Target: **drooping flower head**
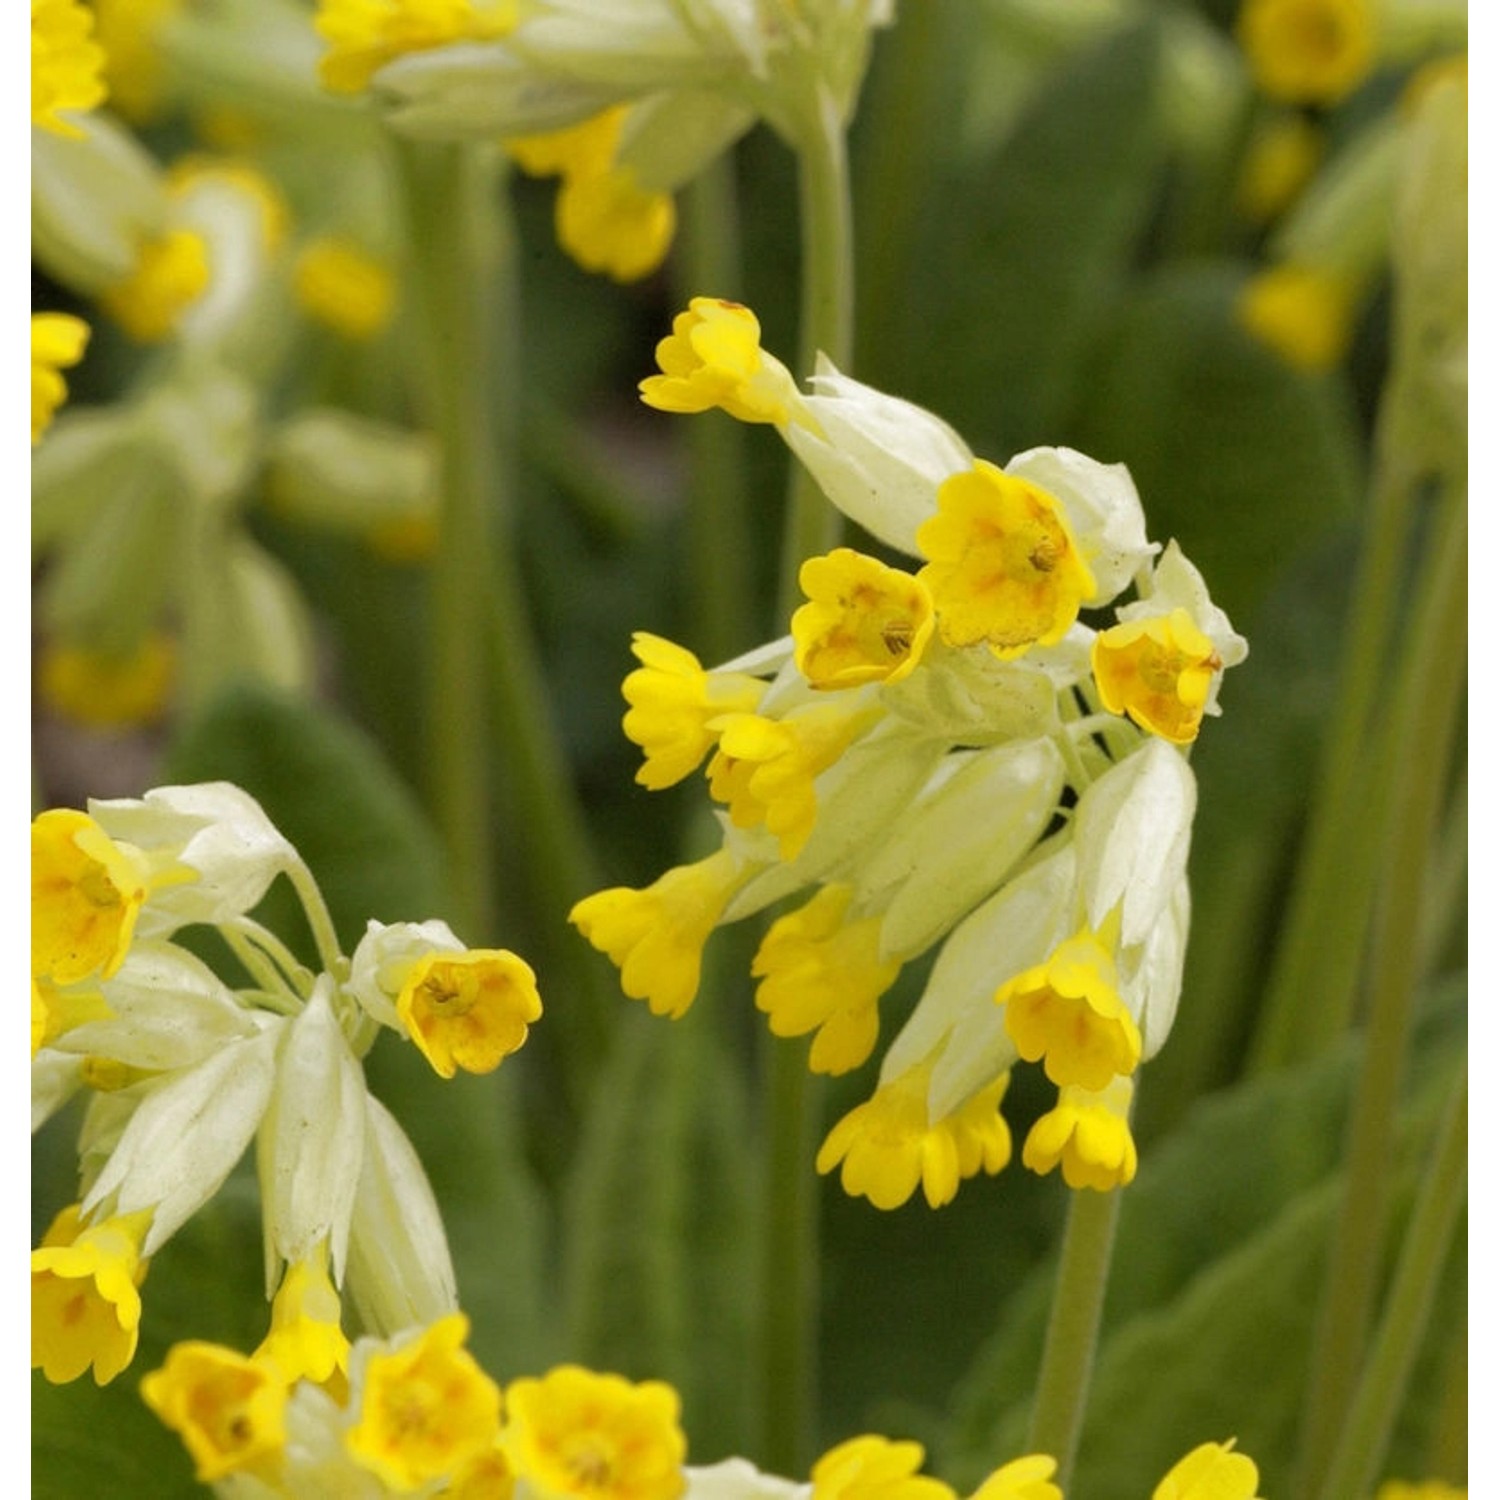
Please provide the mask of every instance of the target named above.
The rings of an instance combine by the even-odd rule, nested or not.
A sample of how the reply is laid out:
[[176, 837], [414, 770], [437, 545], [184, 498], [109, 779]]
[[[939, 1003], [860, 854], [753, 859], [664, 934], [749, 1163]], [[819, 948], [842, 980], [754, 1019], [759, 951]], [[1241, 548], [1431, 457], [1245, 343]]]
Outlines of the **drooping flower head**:
[[93, 38], [94, 18], [90, 9], [78, 0], [31, 0], [31, 121], [59, 135], [81, 137], [85, 132], [58, 111], [85, 112], [102, 103], [107, 93], [102, 76], [105, 54]]
[[529, 1025], [539, 1019], [542, 1009], [532, 968], [508, 950], [468, 950], [459, 954], [431, 953], [414, 964], [397, 1000], [397, 1011], [411, 1038], [441, 1077], [451, 1078], [459, 1067], [470, 1073], [489, 1073], [526, 1041]]
[[797, 396], [795, 383], [784, 365], [760, 347], [760, 322], [749, 308], [729, 300], [697, 297], [674, 320], [672, 334], [658, 343], [655, 356], [662, 373], [641, 381], [640, 392], [647, 404], [668, 412], [692, 413], [721, 408], [742, 422], [786, 424]]
[[1061, 1166], [1063, 1178], [1069, 1188], [1107, 1191], [1130, 1184], [1137, 1170], [1137, 1153], [1129, 1125], [1129, 1108], [1134, 1086], [1128, 1078], [1116, 1077], [1101, 1091], [1093, 1092], [1070, 1085], [1062, 1089], [1057, 1107], [1037, 1119], [1022, 1148], [1023, 1164], [1041, 1176]]
[[934, 631], [935, 616], [932, 598], [923, 580], [846, 547], [802, 563], [798, 582], [810, 601], [798, 608], [790, 620], [797, 666], [812, 687], [823, 690], [839, 689], [876, 681], [895, 683], [907, 678], [917, 666]]

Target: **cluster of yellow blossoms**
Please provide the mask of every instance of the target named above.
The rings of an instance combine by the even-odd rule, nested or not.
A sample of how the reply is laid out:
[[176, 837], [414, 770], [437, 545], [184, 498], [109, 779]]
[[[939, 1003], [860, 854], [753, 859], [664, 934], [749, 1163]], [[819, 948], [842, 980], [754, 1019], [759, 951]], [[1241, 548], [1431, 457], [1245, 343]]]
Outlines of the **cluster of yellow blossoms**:
[[[1128, 1124], [1134, 1070], [1162, 1045], [1175, 1013], [1188, 925], [1186, 863], [1196, 791], [1184, 754], [1245, 646], [1178, 547], [1152, 545], [1129, 473], [1066, 449], [1031, 449], [1001, 468], [976, 458], [939, 418], [820, 365], [809, 396], [760, 344], [757, 319], [739, 304], [697, 298], [657, 349], [661, 373], [642, 382], [648, 404], [679, 413], [721, 408], [742, 420], [774, 424], [835, 505], [886, 545], [925, 559], [914, 573], [845, 547], [806, 562], [790, 636], [710, 672], [681, 645], [638, 633], [623, 729], [646, 755], [637, 779], [652, 790], [677, 783], [703, 764], [724, 833], [719, 850], [640, 889], [610, 888], [576, 904], [572, 922], [619, 966], [624, 992], [673, 1017], [691, 1005], [709, 932], [811, 886], [811, 899], [772, 923], [753, 962], [758, 1004], [778, 1036], [813, 1034], [810, 1067], [836, 1075], [863, 1064], [879, 1039], [879, 1002], [905, 963], [942, 944], [917, 1007], [884, 1054], [876, 1094], [834, 1126], [817, 1159], [822, 1172], [841, 1165], [845, 1189], [890, 1209], [921, 1187], [932, 1206], [949, 1201], [963, 1178], [1002, 1168], [1012, 1147], [999, 1107], [1014, 1061], [1041, 1062], [1061, 1096], [1025, 1142], [1024, 1163], [1100, 1190], [1130, 1181], [1137, 1162]], [[1137, 597], [1097, 630], [1080, 622], [1080, 611], [1112, 604], [1131, 585]]]
[[[925, 1455], [920, 1444], [867, 1434], [843, 1442], [817, 1460], [805, 1484], [762, 1473], [741, 1457], [702, 1467], [688, 1465], [678, 1394], [662, 1381], [635, 1382], [569, 1365], [513, 1381], [502, 1391], [463, 1347], [468, 1323], [457, 1312], [387, 1339], [360, 1338], [337, 1370], [320, 1374], [287, 1362], [282, 1346], [247, 1357], [209, 1343], [179, 1344], [141, 1386], [146, 1402], [182, 1439], [202, 1479], [223, 1495], [319, 1500], [331, 1495], [378, 1498], [417, 1494], [480, 1500], [959, 1500], [949, 1485], [919, 1472]], [[1157, 1486], [1152, 1500], [1255, 1500], [1257, 1466], [1230, 1443], [1205, 1443], [1178, 1462]], [[983, 1481], [970, 1500], [1063, 1500], [1053, 1457], [1037, 1454], [1006, 1463]]]
[[[457, 1299], [446, 1237], [422, 1169], [400, 1126], [368, 1092], [361, 1060], [383, 1028], [417, 1045], [439, 1075], [490, 1071], [521, 1045], [541, 1009], [532, 970], [508, 950], [467, 950], [443, 923], [370, 925], [351, 957], [343, 955], [314, 880], [298, 855], [250, 796], [227, 783], [207, 783], [42, 813], [32, 825], [32, 1106], [34, 1130], [81, 1089], [89, 1094], [80, 1134], [80, 1201], [60, 1214], [32, 1256], [32, 1360], [53, 1382], [71, 1381], [91, 1369], [99, 1385], [115, 1378], [134, 1356], [141, 1314], [139, 1290], [150, 1258], [220, 1187], [253, 1141], [260, 1184], [273, 1319], [263, 1349], [292, 1378], [329, 1379], [348, 1365], [337, 1286], [346, 1284], [366, 1328], [390, 1333], [454, 1310]], [[312, 972], [250, 913], [280, 875], [296, 890], [317, 941], [322, 971]], [[216, 929], [251, 980], [235, 989], [174, 938], [195, 925]]]

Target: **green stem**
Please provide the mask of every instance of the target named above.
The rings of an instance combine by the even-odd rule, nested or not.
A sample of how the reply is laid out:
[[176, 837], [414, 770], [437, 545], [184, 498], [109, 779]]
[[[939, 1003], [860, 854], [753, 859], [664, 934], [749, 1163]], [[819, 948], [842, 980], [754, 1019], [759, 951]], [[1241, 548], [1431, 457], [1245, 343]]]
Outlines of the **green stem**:
[[1468, 1378], [1469, 1358], [1467, 1326], [1461, 1323], [1452, 1339], [1443, 1368], [1439, 1397], [1425, 1468], [1428, 1475], [1460, 1484], [1466, 1477], [1469, 1446], [1469, 1383]]
[[[767, 1167], [765, 1186], [760, 1404], [763, 1460], [772, 1470], [795, 1474], [805, 1467], [815, 1419], [818, 1236], [811, 1145], [819, 1095], [797, 1047], [773, 1041], [765, 1070]], [[834, 103], [820, 83], [815, 86], [798, 156], [802, 267], [799, 373], [811, 374], [819, 349], [846, 371], [851, 357], [853, 292], [852, 213], [844, 126]], [[799, 598], [797, 576], [802, 561], [835, 545], [841, 518], [799, 463], [794, 462], [791, 493], [785, 518], [777, 618], [785, 621]]]
[[[312, 934], [322, 968], [336, 977], [342, 977], [348, 968], [332, 918], [321, 891], [309, 869], [298, 860], [287, 869], [287, 873], [302, 906]], [[261, 928], [265, 938], [275, 941], [274, 936]]]
[[[752, 614], [753, 576], [745, 561], [753, 555], [749, 522], [750, 504], [743, 425], [715, 411], [688, 425], [687, 438], [691, 466], [690, 499], [687, 515], [687, 543], [692, 596], [694, 648], [706, 662], [722, 662], [743, 649], [755, 635]], [[725, 154], [697, 176], [684, 193], [686, 232], [679, 260], [678, 302], [684, 306], [697, 294], [738, 298], [742, 285], [738, 210], [732, 154]]]
[[276, 998], [276, 1008], [284, 1013], [293, 1013], [311, 990], [311, 976], [300, 966], [296, 966], [308, 980], [307, 989], [295, 988], [290, 979], [249, 936], [232, 925], [220, 925], [219, 930], [226, 943], [250, 976], [260, 987], [261, 993]]
[[1316, 1493], [1349, 1404], [1364, 1356], [1383, 1247], [1392, 1131], [1421, 971], [1425, 884], [1457, 726], [1464, 676], [1466, 628], [1466, 496], [1457, 488], [1447, 496], [1420, 589], [1412, 632], [1398, 675], [1393, 721], [1380, 766], [1390, 784], [1396, 822], [1382, 862], [1383, 879], [1370, 958], [1370, 1012], [1349, 1129], [1346, 1197], [1329, 1260], [1314, 1345], [1313, 1372], [1305, 1404], [1297, 1495]]
[[264, 987], [291, 995], [301, 1003], [311, 994], [315, 978], [278, 937], [253, 919], [242, 916], [220, 926], [219, 930], [241, 961]]
[[492, 589], [491, 518], [498, 494], [491, 391], [497, 323], [492, 298], [501, 245], [495, 222], [498, 159], [489, 150], [392, 140], [406, 216], [407, 251], [414, 304], [409, 322], [418, 346], [419, 391], [427, 424], [439, 439], [443, 476], [438, 547], [431, 567], [430, 666], [426, 712], [432, 805], [448, 858], [456, 921], [463, 933], [483, 933], [490, 929], [493, 899], [484, 638], [484, 604]]
[[1072, 1192], [1026, 1450], [1055, 1457], [1059, 1466], [1056, 1483], [1067, 1489], [1081, 1433], [1113, 1248], [1121, 1190], [1100, 1193], [1084, 1188]]
[[[853, 352], [853, 221], [844, 126], [834, 101], [820, 84], [816, 89], [798, 151], [798, 169], [802, 286], [797, 375], [804, 379], [812, 375], [820, 351], [848, 374]], [[837, 545], [842, 521], [805, 468], [794, 460], [783, 542], [778, 619], [785, 619], [798, 601], [797, 575], [802, 561]]]
[[1458, 1078], [1402, 1247], [1385, 1312], [1342, 1429], [1340, 1440], [1320, 1493], [1322, 1500], [1359, 1500], [1373, 1491], [1419, 1349], [1466, 1193], [1467, 1155], [1467, 1074]]

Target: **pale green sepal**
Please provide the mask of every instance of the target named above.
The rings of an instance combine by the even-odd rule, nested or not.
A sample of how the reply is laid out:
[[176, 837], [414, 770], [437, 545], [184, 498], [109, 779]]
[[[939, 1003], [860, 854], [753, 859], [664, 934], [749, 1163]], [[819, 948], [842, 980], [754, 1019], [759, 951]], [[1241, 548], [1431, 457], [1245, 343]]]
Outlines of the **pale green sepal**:
[[321, 974], [306, 1007], [284, 1031], [279, 1047], [274, 1088], [257, 1140], [257, 1159], [265, 1226], [268, 1296], [278, 1284], [282, 1264], [303, 1261], [322, 1240], [329, 1243], [334, 1281], [342, 1280], [354, 1200], [364, 1150], [366, 1085], [363, 1074], [333, 1011], [334, 981]]
[[1038, 485], [1061, 503], [1075, 535], [1081, 555], [1093, 573], [1096, 589], [1084, 603], [1093, 608], [1110, 602], [1128, 586], [1139, 570], [1159, 549], [1147, 539], [1144, 514], [1134, 482], [1125, 464], [1104, 464], [1067, 447], [1037, 447], [1016, 455], [1004, 467], [1006, 473]]
[[464, 946], [444, 921], [433, 919], [420, 923], [403, 922], [387, 925], [371, 918], [353, 954], [346, 990], [375, 1021], [404, 1035], [405, 1030], [394, 1005], [414, 964], [434, 952], [464, 952]]
[[813, 1487], [762, 1472], [746, 1459], [734, 1457], [706, 1466], [686, 1466], [683, 1472], [686, 1484], [682, 1500], [809, 1500]]
[[299, 861], [293, 848], [250, 795], [229, 782], [213, 782], [153, 789], [140, 799], [90, 800], [88, 810], [110, 836], [141, 849], [154, 866], [166, 870], [179, 863], [197, 874], [197, 879], [179, 881], [151, 891], [137, 927], [141, 936], [160, 935], [189, 922], [220, 923], [249, 912], [260, 900], [273, 879]]
[[371, 80], [371, 92], [392, 129], [411, 138], [447, 141], [493, 141], [498, 138], [548, 132], [574, 125], [621, 101], [621, 90], [609, 84], [539, 71], [501, 43], [465, 43], [409, 54], [380, 69]]
[[184, 949], [162, 941], [135, 943], [118, 972], [99, 987], [112, 1016], [72, 1027], [53, 1043], [62, 1052], [106, 1057], [134, 1068], [162, 1072], [194, 1066], [226, 1045], [256, 1033], [257, 1026], [225, 984], [203, 962]]
[[127, 277], [135, 270], [142, 240], [161, 231], [169, 211], [162, 174], [153, 157], [121, 126], [97, 110], [90, 115], [88, 135], [79, 140], [34, 127], [31, 134], [31, 251], [33, 259], [60, 283], [81, 294], [95, 296]]
[[884, 910], [880, 936], [880, 957], [907, 959], [926, 950], [999, 884], [1042, 834], [1055, 811], [1066, 773], [1060, 752], [1049, 740], [1034, 740], [963, 755], [950, 755], [916, 800], [902, 809], [877, 849], [852, 872], [859, 904]]
[[638, 186], [649, 192], [671, 193], [686, 185], [751, 128], [756, 121], [752, 110], [719, 93], [690, 89], [650, 96], [629, 111], [615, 156], [615, 166], [633, 171]]
[[[1064, 842], [999, 891], [956, 926], [940, 950], [924, 991], [906, 1024], [888, 1048], [881, 1067], [881, 1082], [889, 1081], [923, 1061], [948, 1037], [945, 1054], [950, 1070], [958, 1066], [960, 1046], [951, 1038], [962, 1028], [966, 1046], [971, 1031], [988, 1042], [991, 1032], [989, 1018], [1002, 1012], [992, 1001], [999, 985], [1045, 957], [1074, 930], [1077, 864], [1071, 842]], [[994, 1067], [983, 1083], [1001, 1069]]]
[[1152, 737], [1088, 788], [1075, 811], [1074, 838], [1078, 854], [1080, 895], [1088, 926], [1099, 932], [1116, 908], [1120, 913], [1119, 947], [1128, 948], [1145, 941], [1185, 872], [1196, 800], [1196, 782], [1184, 756], [1163, 741]]
[[346, 1288], [365, 1329], [384, 1337], [417, 1324], [426, 1324], [457, 1309], [456, 1280], [438, 1206], [415, 1150], [395, 1119], [373, 1096], [365, 1095], [366, 1133], [362, 1167], [355, 1196], [348, 1253]]
[[972, 453], [949, 425], [916, 404], [883, 393], [840, 373], [830, 360], [821, 355], [804, 408], [819, 428], [815, 431], [795, 420], [782, 429], [785, 439], [828, 498], [843, 513], [880, 540], [912, 556], [917, 556], [916, 531], [937, 509], [937, 488], [951, 475], [969, 470], [975, 462]]
[[72, 1099], [83, 1086], [82, 1073], [83, 1059], [48, 1047], [42, 1049], [32, 1058], [30, 1076], [31, 1106], [31, 1130], [33, 1134]]
[[1337, 274], [1358, 287], [1368, 286], [1380, 273], [1389, 255], [1397, 181], [1406, 138], [1406, 124], [1394, 113], [1369, 125], [1322, 168], [1280, 225], [1269, 246], [1272, 258]]
[[246, 673], [293, 694], [306, 693], [313, 682], [313, 627], [306, 603], [291, 573], [280, 561], [246, 536], [235, 536], [226, 547], [226, 595], [221, 601], [225, 626], [221, 637], [230, 648], [218, 670], [208, 679], [214, 683], [225, 681], [237, 673]]
[[1122, 954], [1119, 967], [1121, 998], [1139, 1026], [1142, 1037], [1142, 1060], [1148, 1060], [1160, 1050], [1172, 1027], [1180, 998], [1190, 922], [1191, 902], [1188, 880], [1184, 876], [1174, 889], [1168, 903], [1149, 932], [1142, 951]]
[[87, 545], [87, 529], [108, 496], [123, 491], [133, 492], [151, 482], [154, 460], [150, 438], [138, 422], [135, 408], [123, 402], [106, 406], [64, 410], [49, 430], [46, 442], [34, 450], [31, 465], [31, 541], [33, 557], [65, 543]]
[[266, 490], [272, 507], [287, 518], [336, 532], [363, 537], [384, 522], [436, 519], [438, 495], [438, 456], [432, 436], [331, 408], [306, 408], [288, 420], [271, 437], [266, 458]]
[[795, 645], [792, 636], [788, 635], [756, 647], [725, 663], [712, 669], [713, 673], [725, 673], [736, 672], [754, 676], [774, 676], [782, 673], [792, 661]]
[[1068, 656], [1046, 658], [1063, 665], [1066, 673], [1087, 674], [1087, 654], [1078, 668], [1076, 649], [1066, 640], [1056, 648], [1036, 648], [1021, 661], [1002, 661], [986, 648], [953, 649], [936, 639], [930, 642], [919, 669], [898, 683], [880, 686], [880, 700], [891, 715], [926, 733], [970, 746], [1045, 736], [1058, 730], [1057, 697], [1060, 684], [1043, 655], [1067, 647]]
[[210, 508], [221, 509], [238, 500], [247, 487], [260, 454], [261, 433], [259, 403], [255, 389], [246, 381], [216, 365], [193, 364], [176, 379], [153, 388], [140, 404], [140, 418], [153, 439], [167, 474], [178, 482], [184, 498]]
[[265, 1028], [255, 1036], [229, 1044], [197, 1066], [156, 1085], [139, 1103], [111, 1156], [82, 1203], [85, 1215], [107, 1199], [116, 1214], [153, 1209], [153, 1218], [142, 1252], [149, 1257], [218, 1190], [249, 1144], [268, 1106], [275, 1073], [277, 1043], [286, 1021], [263, 1013]]

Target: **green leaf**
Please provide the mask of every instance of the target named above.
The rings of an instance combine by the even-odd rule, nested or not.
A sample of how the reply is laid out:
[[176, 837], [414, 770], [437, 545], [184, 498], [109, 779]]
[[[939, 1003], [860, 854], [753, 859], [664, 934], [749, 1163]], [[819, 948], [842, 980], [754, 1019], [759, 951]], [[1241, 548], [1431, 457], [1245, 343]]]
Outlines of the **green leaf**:
[[1101, 460], [1127, 463], [1142, 497], [1152, 538], [1176, 538], [1208, 582], [1216, 601], [1235, 619], [1245, 619], [1289, 559], [1315, 549], [1353, 512], [1361, 480], [1360, 442], [1348, 387], [1339, 375], [1314, 376], [1293, 369], [1237, 326], [1232, 309], [1246, 270], [1226, 264], [1165, 270], [1148, 279], [1124, 301], [1094, 356], [1075, 421], [1076, 445]]
[[1006, 456], [1020, 448], [1059, 441], [1063, 422], [1092, 370], [1091, 353], [1099, 324], [1120, 293], [1152, 209], [1166, 148], [1158, 104], [1161, 57], [1159, 28], [1150, 21], [1114, 33], [1070, 59], [1030, 105], [997, 152], [936, 177], [925, 222], [929, 230], [907, 298], [903, 345], [892, 344], [892, 363], [904, 371], [901, 393], [942, 413], [976, 449]]

